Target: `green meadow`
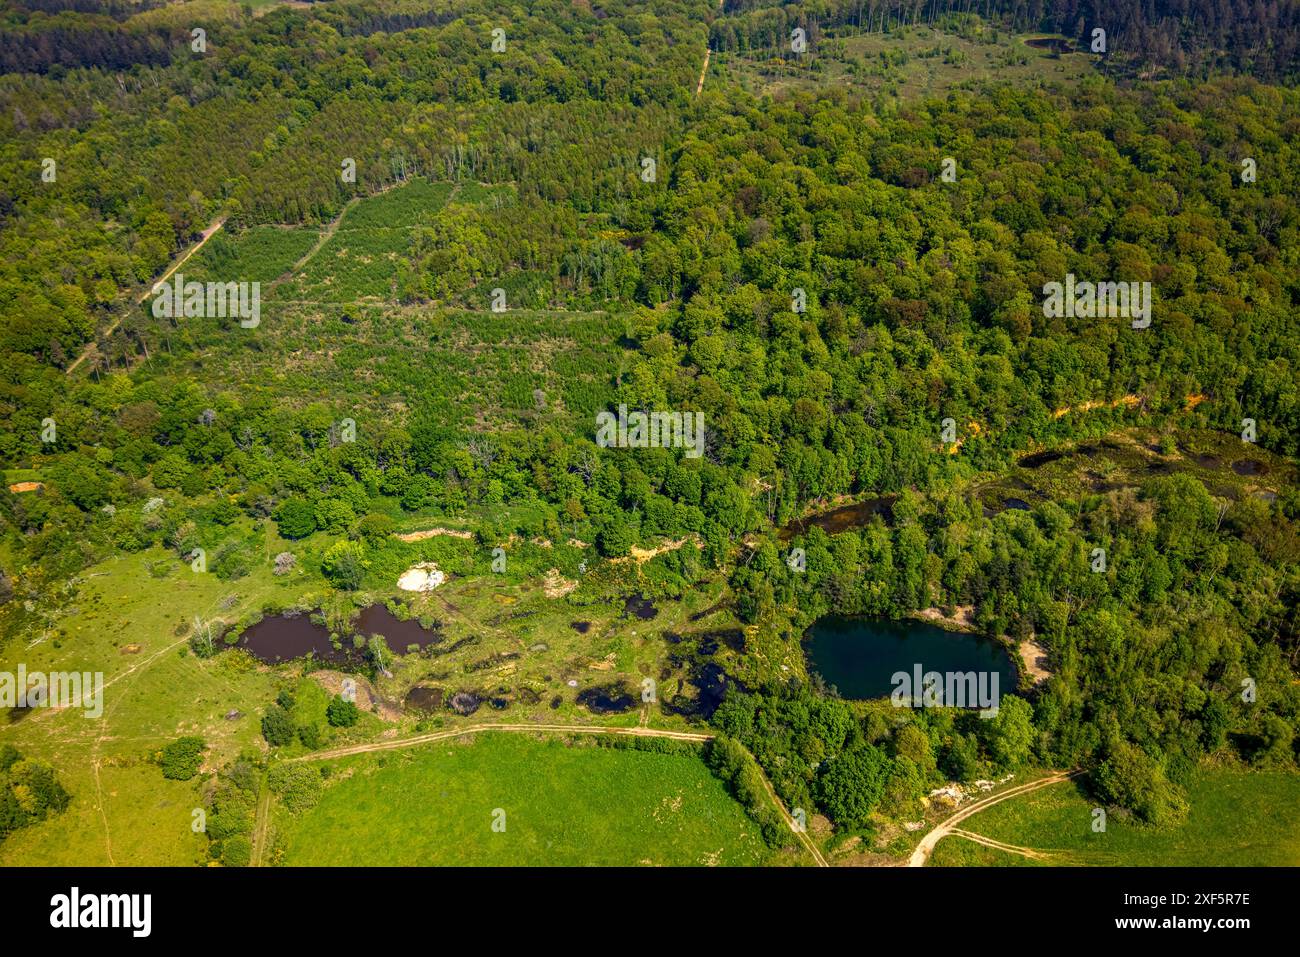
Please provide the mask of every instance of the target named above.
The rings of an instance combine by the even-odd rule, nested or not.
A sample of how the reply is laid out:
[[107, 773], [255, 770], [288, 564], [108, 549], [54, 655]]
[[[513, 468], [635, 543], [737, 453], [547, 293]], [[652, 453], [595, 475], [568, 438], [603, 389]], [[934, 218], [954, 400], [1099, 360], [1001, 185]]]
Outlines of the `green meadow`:
[[278, 805], [275, 812], [277, 854], [285, 865], [335, 865], [752, 865], [764, 863], [770, 855], [753, 823], [699, 759], [508, 734], [483, 734], [406, 751], [364, 755], [327, 763], [329, 772], [319, 804], [294, 816]]
[[259, 722], [263, 705], [274, 696], [274, 676], [242, 655], [224, 654], [202, 661], [187, 649], [190, 623], [195, 616], [235, 618], [271, 599], [287, 600], [302, 588], [302, 582], [257, 574], [229, 584], [210, 574], [194, 574], [187, 565], [153, 548], [88, 568], [73, 603], [42, 632], [16, 637], [0, 654], [0, 670], [14, 671], [20, 661], [29, 672], [103, 671], [103, 715], [94, 719], [75, 709], [8, 712], [9, 724], [0, 727], [0, 740], [53, 765], [73, 799], [67, 811], [41, 824], [22, 829], [0, 843], [0, 865], [186, 865], [198, 862], [205, 842], [190, 829], [192, 809], [201, 806], [197, 783], [166, 780], [153, 758], [158, 749], [183, 735], [199, 735], [210, 745], [203, 768], [213, 769], [260, 742]]
[[1141, 826], [1111, 812], [1104, 832], [1093, 832], [1093, 802], [1071, 781], [993, 806], [962, 823], [961, 828], [1001, 842], [1048, 853], [1050, 858], [1036, 861], [952, 835], [940, 841], [930, 861], [931, 866], [1015, 866], [1039, 864], [1109, 866], [1300, 866], [1300, 831], [1295, 824], [1300, 815], [1300, 776], [1295, 773], [1204, 768], [1196, 772], [1187, 788], [1190, 811], [1184, 825], [1162, 829]]

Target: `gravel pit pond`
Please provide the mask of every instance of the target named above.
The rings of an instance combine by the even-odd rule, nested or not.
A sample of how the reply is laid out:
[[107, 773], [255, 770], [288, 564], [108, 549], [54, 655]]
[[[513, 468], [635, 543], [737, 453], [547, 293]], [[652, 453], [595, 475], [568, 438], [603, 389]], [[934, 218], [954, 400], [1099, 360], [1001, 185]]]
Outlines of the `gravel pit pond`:
[[264, 663], [274, 664], [311, 655], [321, 661], [336, 664], [358, 664], [364, 659], [364, 650], [353, 646], [352, 633], [364, 635], [380, 634], [394, 654], [405, 654], [412, 645], [422, 649], [443, 640], [437, 629], [426, 629], [416, 620], [403, 621], [396, 618], [384, 604], [375, 604], [363, 609], [352, 623], [352, 632], [342, 638], [339, 649], [331, 643], [328, 629], [307, 614], [281, 614], [266, 616], [245, 630], [236, 645]]
[[1005, 647], [980, 635], [949, 631], [927, 622], [911, 620], [883, 620], [829, 615], [814, 622], [806, 636], [805, 647], [810, 671], [818, 672], [827, 683], [834, 686], [845, 699], [867, 699], [888, 697], [897, 686], [892, 678], [899, 671], [911, 676], [919, 663], [923, 672], [988, 673], [989, 688], [996, 673], [1000, 695], [1016, 690], [1017, 670]]

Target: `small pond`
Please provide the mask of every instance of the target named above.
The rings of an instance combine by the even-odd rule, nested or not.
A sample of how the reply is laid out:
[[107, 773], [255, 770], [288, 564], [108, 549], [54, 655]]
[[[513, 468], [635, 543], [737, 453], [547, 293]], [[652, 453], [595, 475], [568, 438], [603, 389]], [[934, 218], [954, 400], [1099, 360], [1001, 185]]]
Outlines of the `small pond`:
[[421, 650], [442, 640], [442, 636], [436, 629], [425, 629], [417, 619], [400, 620], [383, 604], [374, 604], [363, 609], [353, 624], [356, 631], [367, 636], [376, 634], [384, 637], [393, 653], [405, 654], [412, 645]]
[[893, 506], [897, 497], [891, 494], [867, 499], [863, 501], [842, 506], [792, 521], [780, 530], [780, 539], [786, 540], [805, 533], [812, 527], [820, 528], [829, 535], [867, 526], [877, 514], [888, 524], [893, 520]]
[[[236, 646], [247, 651], [262, 662], [274, 664], [311, 655], [320, 661], [338, 665], [356, 665], [364, 660], [364, 649], [353, 647], [351, 633], [342, 639], [342, 647], [337, 649], [331, 645], [328, 628], [312, 620], [309, 614], [279, 614], [267, 616], [245, 630]], [[403, 621], [398, 619], [381, 603], [364, 608], [353, 622], [353, 630], [362, 635], [381, 635], [395, 654], [405, 654], [412, 645], [422, 649], [442, 641], [440, 631], [425, 628], [416, 620]]]
[[988, 672], [997, 674], [999, 693], [1004, 694], [1014, 691], [1017, 683], [1017, 671], [1006, 649], [997, 642], [982, 636], [948, 631], [933, 624], [914, 620], [881, 620], [830, 615], [820, 619], [810, 627], [804, 643], [810, 669], [818, 673], [846, 699], [866, 699], [890, 696], [895, 687], [891, 677], [898, 672], [912, 674], [919, 663], [923, 672]]
[[314, 621], [309, 614], [290, 615], [280, 614], [265, 617], [245, 630], [236, 646], [246, 651], [259, 660], [269, 664], [274, 664], [311, 655], [320, 661], [336, 664], [358, 663], [363, 659], [362, 651], [351, 647], [351, 641], [344, 642], [342, 648], [336, 650], [330, 641], [328, 628]]

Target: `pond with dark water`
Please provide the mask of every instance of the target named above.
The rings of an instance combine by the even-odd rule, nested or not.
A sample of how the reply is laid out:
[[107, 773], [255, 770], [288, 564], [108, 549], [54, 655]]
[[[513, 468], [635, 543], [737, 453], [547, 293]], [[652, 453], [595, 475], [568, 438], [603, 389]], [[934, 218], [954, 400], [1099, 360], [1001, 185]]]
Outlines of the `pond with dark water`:
[[984, 636], [949, 631], [927, 622], [912, 620], [883, 620], [830, 615], [823, 617], [812, 625], [805, 639], [805, 649], [810, 667], [847, 699], [869, 699], [889, 696], [896, 687], [892, 677], [900, 671], [911, 676], [918, 664], [923, 672], [969, 672], [997, 674], [999, 693], [1005, 694], [1016, 690], [1017, 671], [1006, 648]]
[[361, 650], [353, 648], [349, 640], [336, 650], [330, 640], [328, 628], [314, 621], [309, 614], [290, 615], [280, 614], [265, 617], [245, 630], [235, 646], [246, 651], [259, 660], [269, 664], [274, 664], [311, 655], [320, 661], [338, 664], [353, 664], [361, 662], [363, 658]]
[[812, 527], [817, 527], [831, 535], [868, 525], [877, 514], [888, 524], [893, 521], [893, 507], [897, 496], [885, 495], [842, 506], [792, 521], [780, 530], [780, 539], [786, 540], [805, 533]]
[[[311, 655], [320, 661], [341, 665], [357, 665], [365, 659], [364, 650], [353, 646], [351, 634], [345, 637], [337, 649], [331, 643], [328, 629], [307, 614], [279, 614], [265, 617], [245, 630], [236, 646], [247, 651], [255, 658], [270, 665]], [[384, 604], [375, 604], [363, 609], [353, 624], [353, 631], [365, 636], [380, 635], [395, 654], [405, 654], [412, 645], [420, 649], [439, 643], [443, 637], [437, 629], [425, 629], [417, 620], [402, 621], [396, 618]]]
[[442, 634], [434, 629], [427, 629], [416, 619], [400, 620], [383, 604], [375, 604], [363, 609], [354, 623], [355, 630], [364, 635], [379, 635], [385, 638], [387, 644], [394, 653], [405, 654], [412, 645], [421, 650], [442, 640]]

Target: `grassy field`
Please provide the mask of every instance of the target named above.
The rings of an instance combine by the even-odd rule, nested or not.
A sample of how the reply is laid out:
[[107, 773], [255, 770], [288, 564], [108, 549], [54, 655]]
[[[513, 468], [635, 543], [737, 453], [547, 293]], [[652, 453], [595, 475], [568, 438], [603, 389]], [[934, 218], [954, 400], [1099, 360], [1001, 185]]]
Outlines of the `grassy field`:
[[967, 37], [944, 33], [928, 27], [917, 27], [889, 33], [823, 38], [809, 56], [788, 60], [759, 51], [715, 55], [711, 69], [757, 94], [823, 89], [827, 84], [846, 85], [866, 93], [883, 94], [907, 101], [946, 95], [947, 91], [990, 80], [1024, 85], [1039, 82], [1075, 82], [1089, 72], [1096, 58], [1076, 51], [1057, 56], [1024, 42], [1030, 37], [986, 34]]
[[[763, 863], [770, 855], [753, 824], [699, 759], [500, 734], [485, 734], [468, 741], [451, 742], [408, 752], [358, 756], [331, 763], [332, 772], [319, 804], [295, 817], [277, 807], [275, 821], [285, 865], [750, 865]], [[505, 811], [505, 831], [493, 831], [494, 811]]]
[[[263, 751], [259, 719], [278, 691], [302, 672], [301, 662], [266, 668], [241, 653], [226, 652], [205, 661], [188, 652], [188, 625], [195, 615], [235, 622], [268, 605], [317, 607], [381, 601], [399, 594], [382, 561], [367, 593], [332, 599], [310, 568], [314, 555], [333, 539], [321, 533], [289, 546], [267, 524], [264, 543], [249, 575], [226, 583], [212, 573], [196, 574], [173, 554], [156, 548], [93, 565], [46, 623], [4, 646], [0, 670], [104, 672], [104, 715], [92, 719], [75, 710], [0, 713], [0, 740], [54, 766], [74, 800], [66, 813], [0, 842], [0, 864], [187, 865], [201, 861], [205, 842], [190, 830], [191, 811], [201, 805], [202, 777], [189, 782], [166, 781], [153, 758], [158, 749], [182, 735], [198, 734], [209, 744], [203, 770], [217, 770], [245, 750]], [[651, 622], [625, 615], [619, 596], [634, 592], [641, 574], [635, 565], [610, 566], [599, 583], [566, 597], [549, 590], [544, 572], [568, 546], [547, 549], [521, 541], [510, 546], [511, 576], [488, 575], [489, 554], [475, 542], [439, 536], [409, 544], [394, 542], [393, 571], [420, 557], [436, 558], [446, 569], [461, 568], [438, 592], [414, 599], [417, 611], [439, 620], [444, 639], [425, 655], [404, 655], [392, 662], [392, 676], [378, 678], [376, 691], [389, 706], [383, 719], [368, 713], [354, 730], [334, 732], [332, 744], [396, 733], [497, 719], [628, 726], [643, 721], [640, 682], [653, 675], [661, 701], [692, 697], [697, 639], [726, 616], [689, 620], [719, 598], [720, 582], [693, 589], [684, 601], [661, 601]], [[407, 691], [417, 684], [446, 692], [473, 691], [484, 703], [474, 716], [464, 719], [445, 709], [433, 716], [400, 710]], [[577, 699], [580, 693], [600, 688], [634, 702], [618, 713], [596, 714]], [[301, 554], [304, 568], [282, 579], [270, 574], [270, 556], [287, 546]], [[685, 727], [684, 719], [652, 706], [644, 719], [654, 727]], [[669, 631], [688, 636], [672, 645], [664, 637]], [[257, 536], [240, 522], [233, 534]]]
[[1171, 440], [1151, 428], [1130, 428], [1106, 432], [1096, 440], [1085, 441], [1022, 457], [1019, 466], [978, 485], [979, 496], [986, 505], [997, 510], [1007, 497], [1017, 497], [1029, 502], [1077, 500], [1123, 488], [1135, 488], [1157, 476], [1188, 473], [1202, 483], [1213, 496], [1235, 500], [1254, 495], [1275, 495], [1296, 482], [1296, 468], [1288, 462], [1258, 445], [1243, 443], [1237, 435], [1203, 429], [1180, 429]]
[[[81, 710], [32, 710], [0, 727], [0, 739], [53, 766], [74, 800], [65, 813], [41, 825], [21, 830], [0, 844], [0, 865], [182, 865], [195, 863], [203, 847], [202, 837], [190, 831], [191, 811], [200, 804], [195, 782], [166, 781], [152, 758], [154, 751], [183, 734], [199, 734], [212, 746], [204, 766], [215, 767], [258, 741], [261, 706], [275, 696], [272, 674], [252, 668], [243, 656], [225, 655], [203, 661], [188, 653], [183, 625], [197, 615], [234, 617], [276, 595], [285, 600], [303, 586], [264, 575], [229, 583], [173, 560], [162, 577], [153, 577], [162, 553], [152, 550], [115, 559], [88, 569], [75, 599], [45, 633], [16, 637], [0, 655], [0, 670], [13, 671], [21, 661], [29, 671], [103, 671], [103, 717], [86, 717]], [[224, 718], [232, 709], [242, 713], [235, 721]]]
[[1052, 864], [1101, 866], [1300, 866], [1300, 833], [1294, 823], [1300, 815], [1300, 775], [1277, 772], [1246, 772], [1217, 769], [1198, 770], [1187, 790], [1191, 810], [1184, 826], [1162, 830], [1141, 827], [1110, 815], [1105, 833], [1092, 832], [1093, 803], [1074, 783], [1066, 783], [998, 804], [964, 822], [961, 828], [1006, 843], [1050, 853], [1049, 859], [1038, 861], [983, 846], [956, 835], [940, 841], [931, 860], [931, 866], [1014, 866]]

